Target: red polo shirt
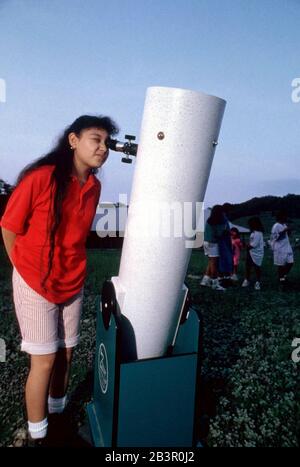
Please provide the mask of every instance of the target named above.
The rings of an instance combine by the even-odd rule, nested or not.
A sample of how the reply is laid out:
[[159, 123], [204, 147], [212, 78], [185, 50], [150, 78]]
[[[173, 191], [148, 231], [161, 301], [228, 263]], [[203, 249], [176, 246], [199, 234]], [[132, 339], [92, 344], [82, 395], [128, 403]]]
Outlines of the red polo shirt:
[[23, 179], [13, 192], [9, 200], [0, 223], [2, 227], [17, 234], [11, 253], [11, 260], [19, 273], [30, 287], [49, 301], [53, 303], [63, 303], [74, 295], [79, 292], [83, 285], [86, 274], [86, 251], [85, 247], [86, 239], [91, 227], [100, 195], [101, 185], [98, 179], [91, 173], [82, 187], [75, 176], [71, 176], [71, 181], [68, 186], [66, 196], [63, 202], [62, 217], [56, 236], [52, 270], [45, 284], [46, 290], [41, 285], [42, 279], [46, 274], [48, 267], [48, 256], [50, 248], [49, 234], [47, 236], [47, 221], [50, 210], [50, 178], [55, 166], [48, 165], [34, 170]]

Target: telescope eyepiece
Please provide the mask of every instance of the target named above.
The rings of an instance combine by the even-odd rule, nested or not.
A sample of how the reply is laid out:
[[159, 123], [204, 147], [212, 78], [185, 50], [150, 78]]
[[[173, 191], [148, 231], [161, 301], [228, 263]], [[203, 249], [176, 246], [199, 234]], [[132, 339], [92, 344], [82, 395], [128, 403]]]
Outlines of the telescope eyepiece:
[[132, 141], [136, 139], [135, 138], [134, 136], [126, 135], [125, 138], [126, 138], [130, 141], [123, 142], [110, 138], [109, 137], [106, 143], [107, 148], [117, 152], [122, 152], [127, 155], [136, 156], [137, 152], [138, 146], [136, 143], [132, 143]]
[[124, 146], [126, 143], [121, 142], [115, 139], [108, 138], [106, 146], [107, 144], [108, 149], [119, 152], [123, 152]]
[[115, 145], [116, 147], [117, 140], [111, 139], [113, 138], [108, 138], [106, 141], [106, 145], [108, 149], [115, 150]]

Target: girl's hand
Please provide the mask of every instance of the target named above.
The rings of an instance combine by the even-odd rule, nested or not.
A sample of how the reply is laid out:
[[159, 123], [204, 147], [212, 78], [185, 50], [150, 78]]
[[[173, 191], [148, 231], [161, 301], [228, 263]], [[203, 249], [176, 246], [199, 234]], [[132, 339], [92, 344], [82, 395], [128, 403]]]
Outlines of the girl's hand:
[[5, 248], [8, 256], [13, 266], [13, 263], [11, 257], [11, 252], [16, 238], [16, 234], [15, 233], [8, 230], [3, 227], [1, 228], [2, 232], [2, 235]]

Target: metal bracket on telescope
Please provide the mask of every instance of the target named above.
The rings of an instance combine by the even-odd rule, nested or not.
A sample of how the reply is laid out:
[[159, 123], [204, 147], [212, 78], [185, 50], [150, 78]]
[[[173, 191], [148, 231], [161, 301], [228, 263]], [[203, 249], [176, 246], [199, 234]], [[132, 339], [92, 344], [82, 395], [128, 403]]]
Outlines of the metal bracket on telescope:
[[126, 157], [124, 157], [120, 160], [123, 162], [126, 163], [132, 163], [132, 159], [129, 158], [129, 154], [130, 155], [136, 156], [138, 145], [131, 142], [136, 140], [136, 137], [131, 135], [125, 135], [125, 139], [129, 140], [128, 141], [128, 143], [125, 143], [124, 146], [124, 151], [123, 151], [126, 155]]
[[105, 329], [108, 330], [110, 325], [111, 319], [111, 315], [113, 314], [117, 322], [120, 318], [120, 313], [118, 307], [115, 290], [114, 286], [111, 280], [106, 280], [103, 285], [101, 297], [101, 306], [103, 322]]
[[191, 305], [191, 295], [188, 287], [184, 283], [184, 295], [180, 311], [179, 317], [176, 328], [173, 340], [171, 344], [169, 346], [167, 350], [167, 355], [172, 355], [175, 345], [180, 325], [184, 324], [188, 317]]

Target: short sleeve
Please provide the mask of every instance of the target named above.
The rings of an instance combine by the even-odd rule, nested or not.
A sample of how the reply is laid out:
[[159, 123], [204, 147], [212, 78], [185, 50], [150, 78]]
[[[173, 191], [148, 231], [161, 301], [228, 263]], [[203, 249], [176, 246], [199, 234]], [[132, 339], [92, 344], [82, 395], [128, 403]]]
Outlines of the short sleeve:
[[97, 182], [96, 186], [95, 201], [96, 209], [97, 209], [101, 194], [101, 183], [96, 177]]
[[254, 231], [250, 237], [250, 245], [254, 248], [256, 248], [259, 244], [260, 240], [260, 236], [258, 232]]
[[35, 203], [41, 191], [45, 186], [46, 179], [49, 179], [49, 170], [38, 169], [25, 176], [25, 177], [17, 186], [9, 198], [5, 211], [0, 222], [0, 226], [17, 234], [23, 234], [26, 229], [27, 221], [32, 212]]
[[281, 225], [277, 223], [277, 224], [274, 225], [272, 229], [272, 233], [271, 237], [273, 241], [275, 241], [279, 240], [281, 236], [284, 229], [284, 226]]

